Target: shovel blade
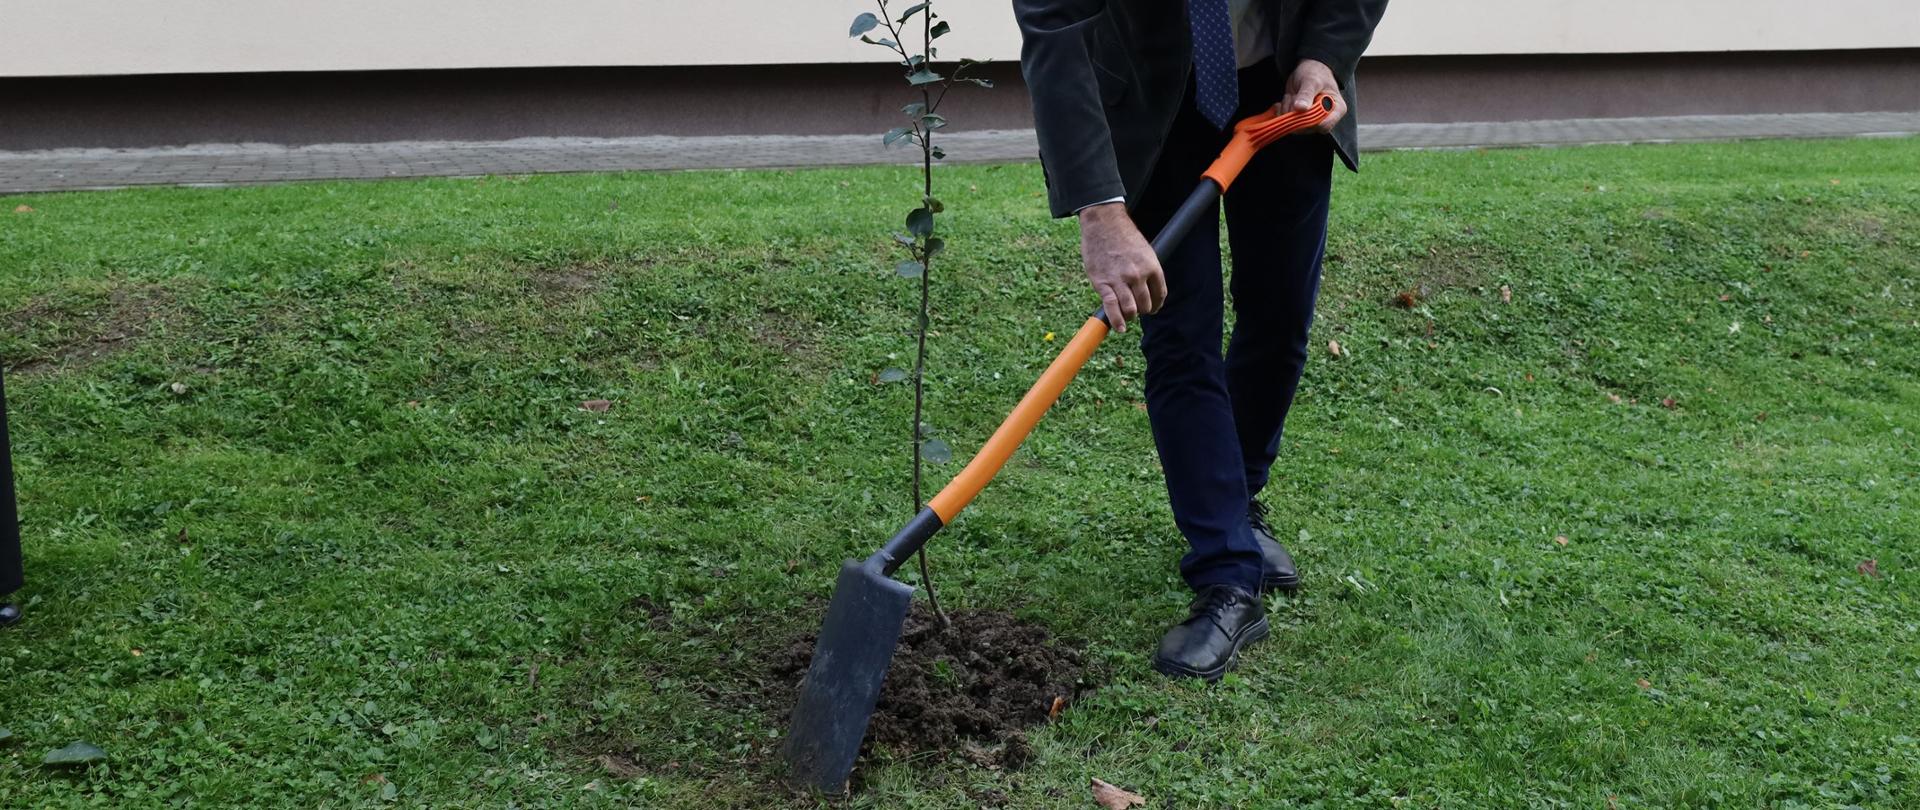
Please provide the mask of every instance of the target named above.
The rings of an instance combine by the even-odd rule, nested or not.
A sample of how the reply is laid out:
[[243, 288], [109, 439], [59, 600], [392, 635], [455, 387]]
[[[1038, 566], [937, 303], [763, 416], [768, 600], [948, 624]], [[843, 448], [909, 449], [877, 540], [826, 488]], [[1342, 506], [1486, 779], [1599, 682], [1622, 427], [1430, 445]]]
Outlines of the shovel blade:
[[849, 561], [843, 566], [795, 706], [783, 751], [793, 781], [831, 795], [844, 792], [911, 605], [912, 588], [858, 562]]

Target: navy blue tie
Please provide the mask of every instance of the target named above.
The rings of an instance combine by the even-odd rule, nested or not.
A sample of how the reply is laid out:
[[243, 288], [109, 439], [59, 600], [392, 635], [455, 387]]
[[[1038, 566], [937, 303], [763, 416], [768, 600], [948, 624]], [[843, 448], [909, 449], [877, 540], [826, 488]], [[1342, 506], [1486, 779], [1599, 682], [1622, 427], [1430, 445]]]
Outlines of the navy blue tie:
[[1228, 0], [1187, 0], [1187, 13], [1191, 32], [1196, 86], [1196, 106], [1205, 118], [1217, 127], [1224, 128], [1238, 105], [1237, 60]]

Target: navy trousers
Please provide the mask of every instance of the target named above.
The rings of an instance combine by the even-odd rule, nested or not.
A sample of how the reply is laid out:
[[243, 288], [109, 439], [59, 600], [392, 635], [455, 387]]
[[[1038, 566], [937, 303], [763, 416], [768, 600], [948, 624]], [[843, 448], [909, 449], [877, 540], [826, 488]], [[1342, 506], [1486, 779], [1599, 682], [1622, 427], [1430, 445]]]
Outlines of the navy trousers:
[[23, 572], [10, 453], [10, 437], [7, 430], [4, 379], [0, 377], [0, 598], [20, 588], [23, 583]]
[[[1193, 589], [1228, 583], [1258, 593], [1261, 559], [1249, 525], [1248, 503], [1267, 483], [1286, 418], [1305, 364], [1325, 242], [1333, 147], [1327, 136], [1302, 133], [1275, 143], [1256, 155], [1223, 198], [1233, 265], [1231, 292], [1236, 319], [1232, 337], [1223, 354], [1225, 290], [1217, 215], [1203, 219], [1163, 263], [1169, 294], [1161, 312], [1141, 320], [1147, 406], [1176, 524], [1191, 548], [1180, 563], [1182, 576]], [[1136, 223], [1150, 240], [1166, 222], [1228, 140], [1194, 109], [1191, 87], [1144, 192], [1131, 208]], [[1240, 71], [1242, 103], [1236, 118], [1260, 112], [1282, 99], [1283, 79], [1279, 68], [1269, 61]]]

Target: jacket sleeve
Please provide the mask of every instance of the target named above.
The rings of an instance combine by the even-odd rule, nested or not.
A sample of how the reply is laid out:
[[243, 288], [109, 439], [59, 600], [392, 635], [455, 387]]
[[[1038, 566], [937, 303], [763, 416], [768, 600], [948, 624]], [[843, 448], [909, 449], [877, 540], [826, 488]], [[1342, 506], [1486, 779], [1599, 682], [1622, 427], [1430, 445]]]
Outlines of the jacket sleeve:
[[1085, 206], [1125, 195], [1098, 81], [1088, 44], [1093, 27], [1104, 23], [1106, 0], [1013, 0], [1013, 9], [1022, 36], [1021, 69], [1030, 92], [1042, 164], [1046, 172], [1051, 213], [1056, 217], [1068, 217]]
[[1313, 59], [1327, 65], [1342, 84], [1350, 82], [1361, 56], [1369, 44], [1387, 5], [1387, 0], [1309, 0], [1303, 19], [1304, 25], [1297, 56], [1302, 59]]

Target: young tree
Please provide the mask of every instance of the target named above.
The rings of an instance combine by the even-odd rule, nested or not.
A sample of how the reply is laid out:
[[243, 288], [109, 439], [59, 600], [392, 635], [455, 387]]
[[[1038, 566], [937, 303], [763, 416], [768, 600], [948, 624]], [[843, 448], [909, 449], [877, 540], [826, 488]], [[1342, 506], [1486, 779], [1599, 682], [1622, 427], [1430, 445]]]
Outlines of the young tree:
[[[933, 165], [947, 155], [935, 142], [935, 133], [949, 123], [938, 111], [949, 91], [957, 84], [966, 83], [991, 88], [991, 80], [965, 75], [979, 63], [960, 59], [945, 75], [936, 71], [932, 60], [938, 57], [934, 41], [952, 30], [949, 23], [937, 15], [932, 2], [914, 3], [895, 15], [887, 0], [876, 0], [879, 13], [861, 13], [853, 21], [848, 34], [896, 53], [909, 88], [919, 97], [900, 108], [909, 123], [892, 128], [882, 138], [887, 147], [906, 141], [922, 150], [921, 204], [907, 213], [904, 232], [893, 236], [910, 254], [895, 267], [898, 276], [918, 282], [919, 292], [915, 325], [915, 360], [911, 372], [890, 368], [880, 372], [882, 381], [910, 380], [915, 391], [911, 430], [912, 466], [910, 511], [916, 512], [923, 507], [923, 467], [926, 462], [943, 463], [951, 459], [951, 447], [931, 434], [924, 421], [926, 356], [933, 260], [945, 248], [945, 241], [936, 234], [935, 221], [945, 208], [935, 195]], [[943, 626], [949, 623], [937, 600], [925, 548], [917, 553], [921, 576], [930, 603]], [[903, 44], [917, 23], [919, 43], [916, 54]], [[885, 36], [875, 36], [884, 27]]]

